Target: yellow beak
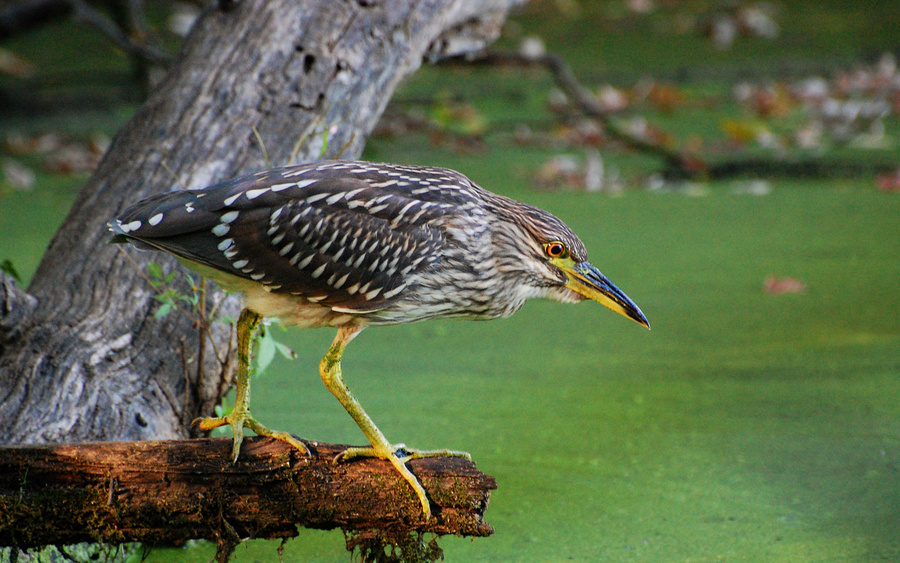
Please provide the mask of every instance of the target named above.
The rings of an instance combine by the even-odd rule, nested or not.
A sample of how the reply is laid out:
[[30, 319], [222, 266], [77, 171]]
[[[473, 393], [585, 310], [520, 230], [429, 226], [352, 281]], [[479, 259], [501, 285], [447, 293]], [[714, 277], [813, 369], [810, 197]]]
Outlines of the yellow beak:
[[601, 304], [614, 311], [635, 321], [649, 329], [649, 322], [636, 304], [599, 271], [588, 262], [576, 263], [570, 259], [559, 259], [552, 262], [569, 276], [566, 287], [584, 296]]

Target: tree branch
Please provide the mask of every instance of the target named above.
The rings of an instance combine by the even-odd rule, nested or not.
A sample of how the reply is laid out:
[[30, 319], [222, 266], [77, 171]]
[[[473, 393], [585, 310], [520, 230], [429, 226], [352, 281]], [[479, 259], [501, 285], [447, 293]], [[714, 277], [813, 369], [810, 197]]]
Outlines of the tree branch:
[[434, 504], [434, 517], [425, 523], [417, 498], [389, 462], [370, 458], [338, 463], [333, 458], [347, 446], [309, 443], [312, 453], [308, 458], [284, 443], [266, 438], [246, 438], [237, 464], [230, 461], [231, 439], [202, 439], [178, 441], [109, 442], [0, 448], [0, 545], [25, 548], [49, 544], [61, 545], [82, 542], [177, 544], [201, 538], [217, 541], [221, 551], [243, 538], [281, 539], [297, 536], [297, 526], [365, 532], [378, 529], [399, 537], [415, 532], [487, 537], [494, 529], [482, 519], [496, 482], [464, 458], [427, 458], [410, 462]]
[[540, 66], [546, 68], [574, 106], [582, 113], [600, 122], [609, 136], [630, 149], [661, 158], [668, 167], [663, 173], [668, 178], [699, 178], [720, 180], [741, 177], [766, 177], [819, 178], [848, 177], [870, 174], [886, 173], [896, 169], [896, 162], [889, 159], [869, 159], [862, 161], [855, 159], [825, 158], [816, 156], [792, 158], [737, 157], [719, 162], [713, 162], [694, 152], [673, 150], [661, 144], [646, 140], [631, 134], [621, 128], [611, 119], [612, 114], [601, 105], [593, 94], [579, 82], [571, 68], [562, 57], [556, 54], [528, 55], [513, 51], [499, 51], [491, 50], [474, 56], [456, 57], [449, 61], [480, 64], [519, 66]]
[[[117, 24], [83, 0], [67, 0], [72, 7], [74, 20], [80, 21], [96, 29], [131, 56], [167, 67], [174, 61], [174, 57], [155, 45], [140, 43], [135, 41]], [[143, 20], [130, 13], [132, 23], [139, 23]]]
[[486, 51], [469, 60], [476, 63], [500, 65], [530, 66], [537, 65], [546, 68], [575, 107], [584, 114], [601, 122], [608, 135], [631, 149], [661, 158], [670, 168], [683, 175], [695, 176], [704, 172], [708, 168], [700, 156], [686, 151], [677, 151], [656, 143], [632, 135], [618, 126], [611, 118], [611, 114], [602, 106], [594, 95], [580, 83], [571, 68], [562, 56], [552, 53], [547, 53], [540, 55], [527, 55], [513, 51]]

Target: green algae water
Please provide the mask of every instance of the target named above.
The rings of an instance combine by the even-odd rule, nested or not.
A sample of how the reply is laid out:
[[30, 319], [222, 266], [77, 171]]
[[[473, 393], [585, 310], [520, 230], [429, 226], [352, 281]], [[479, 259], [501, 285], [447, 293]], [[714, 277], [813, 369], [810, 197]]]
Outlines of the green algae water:
[[[738, 195], [717, 184], [703, 197], [630, 191], [622, 197], [524, 192], [511, 195], [546, 208], [565, 219], [585, 241], [592, 261], [641, 306], [654, 327], [650, 332], [592, 302], [572, 306], [533, 301], [511, 319], [482, 323], [450, 321], [370, 329], [355, 340], [345, 356], [344, 373], [349, 386], [390, 440], [424, 448], [450, 448], [470, 451], [479, 468], [498, 480], [485, 518], [496, 528], [495, 536], [474, 540], [450, 537], [440, 539], [447, 561], [859, 561], [900, 560], [900, 197], [879, 192], [867, 182], [777, 183], [769, 196]], [[324, 388], [315, 370], [333, 334], [323, 330], [279, 334], [300, 353], [294, 362], [280, 362], [254, 383], [254, 413], [269, 425], [320, 441], [364, 443], [354, 423]], [[348, 561], [340, 532], [304, 531], [284, 548], [285, 561]], [[279, 543], [258, 541], [238, 546], [233, 561], [272, 561]], [[150, 560], [207, 560], [215, 550], [209, 545], [185, 550], [156, 550]], [[803, 284], [784, 294], [765, 290], [771, 276]]]

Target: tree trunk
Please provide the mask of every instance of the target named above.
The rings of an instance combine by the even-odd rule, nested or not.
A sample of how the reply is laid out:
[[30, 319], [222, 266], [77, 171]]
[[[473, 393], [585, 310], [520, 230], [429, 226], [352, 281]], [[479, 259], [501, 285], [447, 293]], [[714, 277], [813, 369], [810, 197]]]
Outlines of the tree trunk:
[[424, 522], [418, 499], [389, 462], [369, 457], [338, 464], [331, 460], [347, 446], [309, 443], [313, 454], [306, 456], [284, 443], [266, 438], [248, 438], [238, 463], [230, 461], [230, 439], [124, 442], [101, 442], [45, 446], [0, 447], [0, 545], [22, 548], [100, 541], [117, 544], [137, 541], [154, 545], [175, 545], [201, 538], [219, 542], [221, 551], [227, 551], [242, 538], [279, 539], [297, 536], [297, 524], [318, 529], [385, 530], [401, 538], [413, 531], [486, 537], [494, 530], [482, 520], [490, 492], [496, 485], [493, 479], [478, 472], [472, 462], [460, 457], [426, 458], [409, 463], [434, 502], [434, 517]]
[[[197, 22], [171, 72], [115, 139], [96, 172], [81, 191], [61, 229], [53, 239], [26, 294], [0, 273], [0, 441], [22, 443], [185, 438], [192, 418], [208, 414], [231, 383], [234, 372], [232, 328], [222, 323], [207, 324], [192, 311], [174, 312], [157, 320], [153, 315], [160, 305], [146, 275], [146, 261], [159, 261], [168, 272], [176, 263], [161, 254], [136, 254], [108, 244], [107, 221], [128, 204], [162, 190], [199, 188], [258, 168], [288, 163], [297, 144], [296, 161], [356, 157], [398, 83], [426, 58], [438, 58], [478, 48], [495, 38], [508, 9], [521, 0], [244, 0], [229, 12], [211, 9]], [[239, 304], [214, 289], [206, 297], [205, 306], [236, 319]], [[181, 290], [191, 294], [190, 286], [182, 282]], [[323, 150], [323, 131], [327, 131], [327, 147]]]

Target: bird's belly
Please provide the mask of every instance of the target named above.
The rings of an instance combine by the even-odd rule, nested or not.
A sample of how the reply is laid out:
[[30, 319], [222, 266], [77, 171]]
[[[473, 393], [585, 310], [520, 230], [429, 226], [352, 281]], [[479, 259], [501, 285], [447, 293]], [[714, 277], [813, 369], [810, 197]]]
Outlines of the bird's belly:
[[179, 258], [180, 263], [216, 282], [226, 290], [244, 295], [247, 308], [266, 318], [278, 318], [283, 324], [305, 328], [310, 328], [345, 325], [351, 322], [363, 324], [365, 319], [334, 311], [329, 307], [311, 302], [302, 297], [266, 291], [263, 285], [253, 281], [226, 273], [195, 262]]
[[271, 293], [265, 290], [260, 286], [253, 286], [244, 291], [247, 308], [265, 317], [279, 319], [282, 324], [304, 328], [310, 328], [345, 325], [352, 322], [359, 324], [363, 320], [358, 316], [337, 312], [326, 306], [321, 305], [287, 294]]

